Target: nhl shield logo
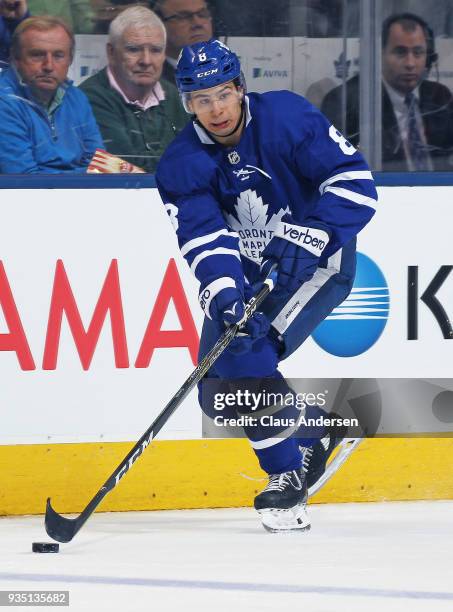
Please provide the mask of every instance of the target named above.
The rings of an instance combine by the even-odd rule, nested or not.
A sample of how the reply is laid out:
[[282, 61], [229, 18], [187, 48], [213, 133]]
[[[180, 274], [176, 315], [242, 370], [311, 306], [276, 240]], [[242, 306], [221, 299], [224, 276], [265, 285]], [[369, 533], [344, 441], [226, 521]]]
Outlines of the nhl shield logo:
[[228, 154], [228, 158], [231, 164], [237, 164], [240, 162], [240, 158], [239, 154], [235, 151], [232, 152]]

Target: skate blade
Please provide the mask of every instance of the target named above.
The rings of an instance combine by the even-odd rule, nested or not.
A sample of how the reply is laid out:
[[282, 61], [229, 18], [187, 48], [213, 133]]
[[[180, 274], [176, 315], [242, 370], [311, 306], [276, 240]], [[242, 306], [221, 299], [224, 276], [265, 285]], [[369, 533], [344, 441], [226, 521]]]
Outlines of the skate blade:
[[261, 517], [264, 529], [272, 533], [282, 533], [298, 531], [299, 532], [308, 531], [311, 527], [310, 521], [307, 514], [305, 504], [301, 504], [289, 509], [277, 509], [273, 508], [257, 510]]
[[324, 473], [309, 489], [309, 496], [313, 495], [323, 487], [326, 483], [337, 471], [355, 449], [362, 442], [363, 438], [344, 438], [337, 447], [338, 449], [333, 459], [328, 463]]

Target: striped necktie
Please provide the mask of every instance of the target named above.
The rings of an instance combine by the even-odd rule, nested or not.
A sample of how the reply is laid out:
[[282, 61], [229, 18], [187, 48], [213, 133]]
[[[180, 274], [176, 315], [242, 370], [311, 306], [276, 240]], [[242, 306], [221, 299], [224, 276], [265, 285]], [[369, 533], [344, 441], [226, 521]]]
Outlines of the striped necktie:
[[421, 135], [417, 121], [416, 110], [417, 101], [413, 91], [405, 96], [405, 103], [408, 108], [408, 143], [409, 151], [415, 171], [429, 171], [429, 155], [426, 146], [423, 141]]

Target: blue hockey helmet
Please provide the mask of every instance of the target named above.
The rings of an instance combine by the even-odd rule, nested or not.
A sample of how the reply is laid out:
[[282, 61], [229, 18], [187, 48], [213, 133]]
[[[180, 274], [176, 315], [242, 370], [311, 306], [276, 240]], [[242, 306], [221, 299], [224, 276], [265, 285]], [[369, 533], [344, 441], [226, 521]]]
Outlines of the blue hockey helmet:
[[241, 77], [241, 68], [238, 56], [219, 40], [212, 39], [207, 42], [200, 42], [183, 48], [179, 57], [175, 74], [177, 86], [181, 95], [188, 94], [195, 91], [211, 88]]

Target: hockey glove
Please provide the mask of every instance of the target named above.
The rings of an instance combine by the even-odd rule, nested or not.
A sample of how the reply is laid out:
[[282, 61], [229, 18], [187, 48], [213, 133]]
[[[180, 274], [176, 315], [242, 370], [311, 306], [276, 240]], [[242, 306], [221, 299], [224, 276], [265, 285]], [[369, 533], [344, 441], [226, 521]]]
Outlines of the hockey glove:
[[[245, 289], [245, 296], [237, 289], [233, 279], [223, 278], [212, 282], [200, 293], [200, 303], [207, 317], [223, 326], [238, 323], [245, 315], [245, 299], [250, 299], [255, 291], [248, 285]], [[240, 354], [249, 350], [256, 340], [266, 335], [269, 330], [270, 325], [266, 316], [260, 312], [255, 312], [228, 347], [233, 353]]]
[[262, 256], [261, 271], [265, 277], [273, 265], [277, 265], [278, 278], [273, 294], [286, 297], [297, 291], [303, 283], [311, 279], [317, 268], [320, 257], [329, 241], [329, 234], [323, 229], [303, 226], [294, 220], [290, 215], [286, 213], [278, 225], [272, 238], [264, 250]]
[[220, 322], [225, 321], [229, 323], [235, 323], [241, 320], [244, 315], [244, 297], [242, 292], [237, 287], [233, 278], [225, 277], [221, 277], [211, 282], [200, 291], [199, 298], [200, 304], [206, 316], [214, 321]]
[[[266, 336], [270, 328], [270, 322], [266, 315], [262, 312], [256, 311], [243, 327], [238, 332], [236, 336], [227, 349], [233, 353], [239, 355], [252, 350], [253, 344], [262, 337]], [[260, 282], [252, 287], [246, 283], [244, 289], [246, 303], [256, 294], [260, 287]]]

